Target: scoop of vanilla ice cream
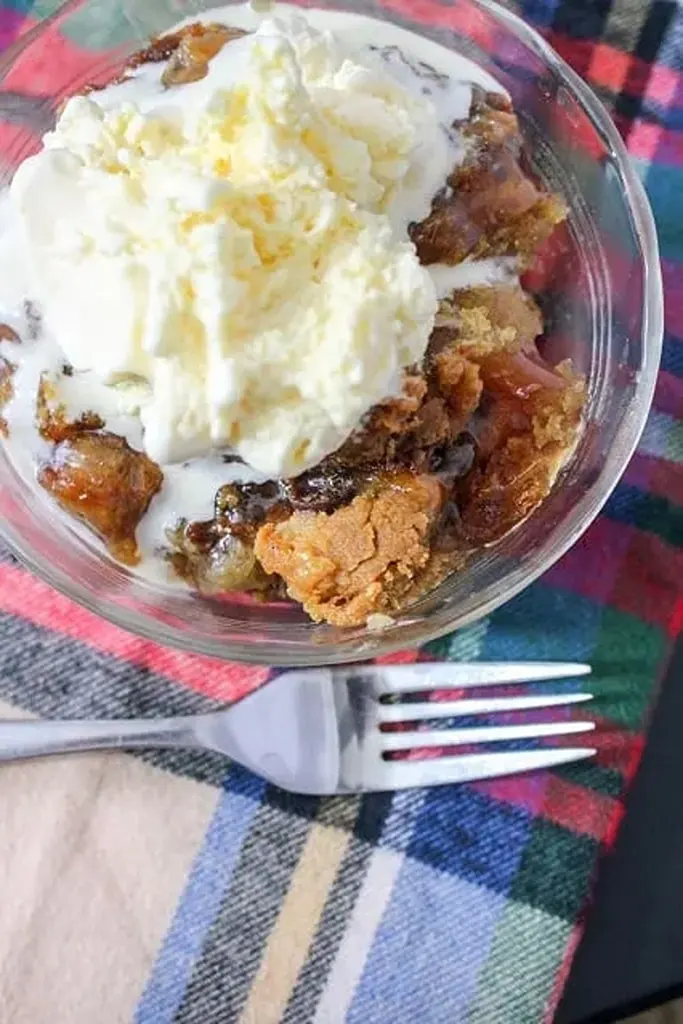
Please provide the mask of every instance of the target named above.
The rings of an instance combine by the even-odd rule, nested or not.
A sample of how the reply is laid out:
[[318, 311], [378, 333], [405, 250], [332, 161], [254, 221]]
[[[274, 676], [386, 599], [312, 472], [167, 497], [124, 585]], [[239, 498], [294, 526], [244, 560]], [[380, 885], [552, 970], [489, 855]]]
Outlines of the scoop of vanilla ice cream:
[[405, 230], [410, 220], [423, 218], [448, 169], [448, 144], [430, 101], [403, 89], [382, 66], [344, 51], [328, 34], [312, 30], [302, 19], [264, 22], [255, 34], [231, 41], [211, 61], [204, 80], [167, 89], [161, 87], [159, 66], [144, 68], [129, 81], [98, 94], [71, 98], [42, 150], [19, 168], [10, 191], [21, 216], [37, 294], [48, 325], [74, 368], [92, 370], [113, 386], [123, 382], [121, 401], [140, 411], [147, 454], [162, 464], [229, 447], [253, 467], [271, 476], [295, 476], [341, 445], [371, 406], [400, 389], [401, 369], [421, 358], [432, 329], [437, 302], [430, 275], [419, 263]]

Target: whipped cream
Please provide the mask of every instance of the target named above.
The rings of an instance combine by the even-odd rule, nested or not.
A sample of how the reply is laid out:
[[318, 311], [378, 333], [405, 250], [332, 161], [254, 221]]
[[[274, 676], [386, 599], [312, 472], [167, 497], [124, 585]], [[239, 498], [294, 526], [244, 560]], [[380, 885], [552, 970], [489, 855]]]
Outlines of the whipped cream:
[[360, 54], [296, 16], [262, 22], [255, 33], [228, 42], [211, 61], [204, 80], [164, 89], [159, 66], [146, 66], [121, 85], [69, 100], [42, 151], [19, 167], [10, 191], [22, 223], [35, 292], [49, 328], [75, 370], [92, 372], [116, 389], [122, 409], [142, 418], [144, 448], [163, 465], [229, 447], [258, 471], [274, 477], [295, 476], [341, 445], [371, 406], [400, 390], [401, 369], [421, 359], [434, 323], [438, 290], [407, 239], [407, 223], [424, 218], [455, 160], [458, 143], [442, 125], [432, 99], [399, 83], [387, 62], [367, 50]]

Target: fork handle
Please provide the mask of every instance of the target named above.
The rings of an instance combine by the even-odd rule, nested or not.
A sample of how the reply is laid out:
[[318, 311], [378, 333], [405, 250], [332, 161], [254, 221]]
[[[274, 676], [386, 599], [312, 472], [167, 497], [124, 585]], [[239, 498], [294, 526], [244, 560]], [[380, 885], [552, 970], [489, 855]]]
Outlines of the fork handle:
[[52, 720], [32, 721], [0, 719], [0, 762], [62, 753], [102, 749], [117, 749], [137, 747], [197, 747], [199, 744], [192, 725], [193, 719], [178, 717], [146, 721], [106, 720]]

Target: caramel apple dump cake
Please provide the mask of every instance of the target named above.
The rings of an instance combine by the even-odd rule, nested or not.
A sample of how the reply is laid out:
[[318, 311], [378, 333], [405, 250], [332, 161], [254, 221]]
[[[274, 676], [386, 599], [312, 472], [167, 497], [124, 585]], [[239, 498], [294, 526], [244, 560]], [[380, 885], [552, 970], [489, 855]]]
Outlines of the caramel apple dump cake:
[[318, 12], [261, 20], [246, 7], [229, 9], [160, 37], [132, 58], [117, 81], [69, 99], [39, 153], [22, 163], [2, 203], [1, 266], [25, 262], [29, 276], [6, 272], [0, 300], [6, 313], [0, 339], [0, 429], [12, 458], [62, 509], [98, 537], [114, 558], [140, 573], [213, 595], [244, 590], [261, 599], [294, 599], [314, 620], [350, 627], [401, 609], [525, 519], [547, 495], [580, 430], [586, 386], [569, 362], [551, 365], [537, 345], [545, 329], [540, 309], [519, 279], [565, 214], [561, 200], [543, 190], [525, 170], [518, 120], [506, 94], [482, 69], [436, 44], [361, 16]]

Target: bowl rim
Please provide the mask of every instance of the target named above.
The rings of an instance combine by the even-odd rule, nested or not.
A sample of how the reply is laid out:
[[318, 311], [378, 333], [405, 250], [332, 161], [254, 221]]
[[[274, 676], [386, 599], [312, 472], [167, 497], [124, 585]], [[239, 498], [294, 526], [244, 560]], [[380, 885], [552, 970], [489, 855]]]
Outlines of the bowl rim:
[[[56, 567], [35, 557], [9, 523], [0, 522], [0, 537], [27, 568], [54, 589], [96, 615], [133, 634], [167, 647], [224, 661], [285, 666], [308, 666], [342, 664], [386, 655], [401, 649], [421, 645], [478, 621], [506, 603], [545, 573], [573, 546], [598, 515], [622, 475], [637, 446], [650, 411], [658, 374], [664, 330], [663, 285], [654, 217], [643, 185], [636, 173], [623, 140], [602, 101], [561, 56], [524, 20], [493, 0], [467, 0], [493, 16], [542, 59], [571, 89], [611, 153], [640, 247], [644, 281], [642, 334], [644, 357], [638, 383], [640, 404], [623, 418], [602, 471], [564, 520], [565, 534], [560, 543], [546, 541], [531, 553], [523, 567], [509, 572], [503, 592], [499, 584], [488, 586], [476, 608], [459, 615], [451, 610], [442, 610], [418, 625], [397, 623], [396, 637], [393, 630], [364, 633], [362, 645], [356, 633], [346, 642], [311, 644], [306, 653], [293, 650], [277, 640], [243, 642], [208, 638], [197, 640], [167, 623], [162, 625], [95, 593]], [[82, 0], [69, 0], [4, 51], [0, 63], [0, 77], [51, 22], [81, 5]]]

